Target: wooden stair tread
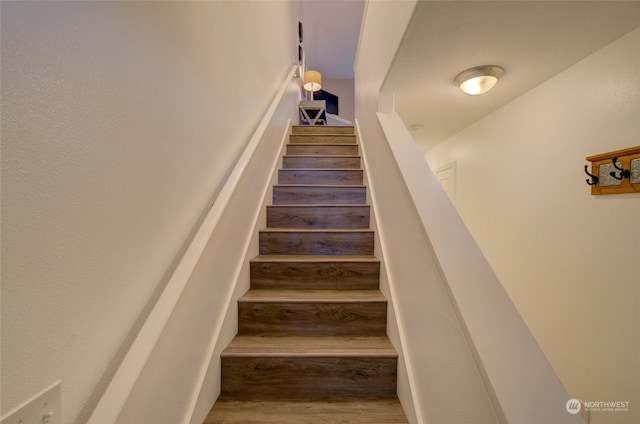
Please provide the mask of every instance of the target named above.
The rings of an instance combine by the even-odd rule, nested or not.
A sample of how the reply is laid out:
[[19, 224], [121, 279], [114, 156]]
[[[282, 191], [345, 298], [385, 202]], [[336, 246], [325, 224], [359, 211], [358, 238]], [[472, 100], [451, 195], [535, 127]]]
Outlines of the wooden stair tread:
[[361, 168], [362, 159], [359, 155], [337, 154], [333, 155], [323, 154], [302, 154], [298, 155], [284, 155], [282, 158], [284, 169], [297, 168], [329, 168], [333, 166], [336, 166], [340, 168], [357, 169]]
[[332, 133], [326, 132], [328, 133], [312, 133], [294, 134], [290, 134], [290, 136], [299, 137], [303, 137], [301, 138], [308, 137], [338, 137], [353, 138], [357, 135], [353, 134], [348, 134], [338, 133], [336, 132]]
[[289, 205], [277, 204], [275, 205], [267, 205], [267, 228], [304, 228], [327, 229], [366, 229], [370, 228], [370, 213], [371, 209], [370, 205], [364, 204], [309, 204]]
[[326, 140], [325, 143], [332, 143], [341, 142], [355, 144], [357, 141], [355, 134], [318, 134], [308, 133], [306, 134], [290, 134], [289, 139], [290, 143], [314, 143], [323, 142], [319, 140]]
[[292, 125], [292, 134], [303, 134], [307, 133], [318, 134], [355, 134], [355, 125], [313, 125], [315, 126], [307, 125]]
[[361, 233], [374, 233], [374, 230], [369, 228], [367, 229], [353, 229], [345, 228], [347, 229], [325, 228], [320, 229], [312, 228], [280, 228], [268, 227], [263, 229], [259, 230], [260, 232], [281, 233], [293, 233], [297, 232], [304, 233], [352, 233], [356, 234]]
[[347, 146], [351, 147], [353, 146], [357, 146], [356, 144], [352, 143], [287, 143], [288, 146], [292, 146], [292, 145], [297, 147], [302, 146], [311, 146], [315, 147], [320, 146], [333, 146], [331, 147], [340, 146]]
[[368, 262], [379, 263], [380, 261], [376, 256], [370, 255], [259, 255], [250, 260], [253, 262], [273, 262], [277, 261], [286, 262]]
[[379, 282], [380, 260], [374, 256], [348, 255], [260, 255], [250, 260], [251, 284], [251, 289], [328, 289], [343, 290], [366, 289], [379, 289]]
[[362, 164], [361, 157], [352, 155], [286, 155], [283, 158], [283, 169], [300, 168], [321, 168], [330, 169], [337, 168], [360, 169]]
[[284, 255], [289, 254], [297, 255], [306, 254], [311, 255], [315, 254], [328, 255], [373, 255], [375, 231], [371, 229], [354, 229], [346, 228], [342, 229], [328, 228], [324, 229], [308, 228], [266, 228], [259, 231], [259, 253], [264, 254]]
[[293, 205], [304, 204], [361, 204], [366, 204], [367, 196], [367, 187], [361, 184], [355, 184], [333, 185], [325, 183], [319, 184], [300, 183], [292, 184], [287, 182], [282, 184], [277, 184], [273, 186], [273, 204]]
[[305, 289], [284, 290], [270, 289], [251, 289], [238, 299], [238, 303], [249, 302], [274, 303], [278, 302], [297, 303], [332, 303], [334, 302], [349, 303], [386, 302], [384, 295], [378, 290], [333, 290], [327, 289], [323, 290]]
[[335, 142], [327, 143], [318, 142], [314, 143], [286, 143], [286, 155], [358, 155], [360, 150], [358, 143], [341, 143]]
[[278, 183], [285, 184], [316, 184], [314, 183], [337, 185], [362, 185], [364, 173], [362, 169], [356, 168], [285, 168], [278, 170]]
[[339, 172], [343, 171], [352, 172], [363, 172], [363, 170], [361, 169], [347, 168], [288, 168], [284, 169], [280, 169], [288, 172], [303, 171], [310, 171], [331, 172]]
[[292, 132], [295, 133], [299, 131], [317, 133], [322, 133], [326, 131], [354, 131], [354, 125], [314, 125], [316, 126], [297, 124], [292, 124]]
[[371, 206], [367, 204], [346, 204], [334, 203], [336, 204], [328, 203], [325, 204], [321, 203], [317, 203], [313, 204], [283, 204], [267, 205], [267, 208], [289, 208], [293, 207], [304, 208], [361, 208], [365, 207], [368, 208]]
[[330, 189], [339, 189], [347, 187], [352, 188], [356, 187], [361, 188], [365, 188], [367, 187], [361, 184], [347, 185], [325, 184], [316, 184], [304, 183], [300, 184], [288, 183], [284, 183], [282, 184], [275, 184], [274, 187], [283, 187], [302, 188], [309, 187], [316, 188], [320, 187]]
[[311, 158], [315, 159], [322, 158], [341, 159], [348, 158], [359, 158], [362, 156], [356, 155], [342, 155], [338, 154], [334, 155], [321, 154], [315, 155], [304, 154], [300, 155], [292, 154], [286, 154], [288, 155], [284, 155], [284, 157], [307, 158]]
[[398, 399], [394, 396], [362, 396], [342, 395], [340, 396], [320, 396], [280, 399], [258, 400], [239, 400], [235, 398], [220, 398], [203, 424], [325, 424], [400, 424], [408, 422]]
[[222, 353], [221, 357], [246, 356], [311, 357], [334, 357], [339, 356], [360, 357], [369, 356], [394, 358], [398, 356], [397, 352], [391, 343], [387, 336], [275, 336], [261, 335], [257, 336], [245, 335], [237, 335]]

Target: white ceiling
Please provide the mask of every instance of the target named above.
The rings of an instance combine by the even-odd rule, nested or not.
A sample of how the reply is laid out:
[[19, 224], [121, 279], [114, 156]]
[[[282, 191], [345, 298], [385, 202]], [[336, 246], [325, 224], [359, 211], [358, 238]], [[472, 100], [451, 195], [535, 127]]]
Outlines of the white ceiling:
[[365, 0], [302, 0], [302, 7], [304, 28], [303, 41], [302, 45], [305, 51], [307, 69], [319, 70], [323, 78], [354, 79], [354, 64]]
[[[384, 88], [395, 92], [396, 110], [407, 125], [420, 124], [425, 127], [412, 135], [424, 151], [507, 103], [640, 25], [640, 1], [525, 1], [521, 0], [501, 1], [420, 0], [393, 66], [385, 82]], [[327, 78], [354, 78], [353, 68], [364, 4], [364, 0], [303, 0], [304, 43], [308, 69], [317, 69]], [[493, 91], [481, 96], [466, 96], [452, 82], [457, 73], [471, 66], [494, 64], [505, 67], [505, 74]]]
[[[422, 124], [425, 128], [411, 133], [424, 152], [428, 149], [596, 51], [640, 25], [640, 1], [420, 1], [384, 86], [388, 90], [395, 92], [396, 110], [407, 126]], [[505, 74], [493, 90], [482, 96], [468, 96], [452, 83], [456, 74], [475, 65], [497, 64], [505, 69]]]

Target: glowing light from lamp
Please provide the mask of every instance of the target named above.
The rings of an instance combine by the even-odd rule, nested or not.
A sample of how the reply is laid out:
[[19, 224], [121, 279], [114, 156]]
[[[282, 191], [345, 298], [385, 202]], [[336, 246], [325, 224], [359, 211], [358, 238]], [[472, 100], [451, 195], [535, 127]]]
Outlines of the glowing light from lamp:
[[464, 93], [471, 95], [477, 95], [485, 93], [493, 88], [498, 81], [498, 80], [504, 73], [504, 69], [498, 66], [492, 65], [485, 65], [468, 69], [462, 72], [455, 77], [454, 81]]
[[313, 92], [321, 89], [322, 85], [322, 77], [319, 71], [311, 70], [304, 73], [303, 84], [303, 88], [307, 91], [311, 91], [311, 100], [313, 100]]

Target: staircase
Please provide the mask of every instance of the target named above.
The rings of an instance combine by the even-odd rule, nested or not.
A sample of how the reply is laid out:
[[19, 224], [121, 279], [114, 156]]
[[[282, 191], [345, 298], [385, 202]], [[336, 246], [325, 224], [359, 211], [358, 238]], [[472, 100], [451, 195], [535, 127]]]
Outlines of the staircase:
[[259, 233], [259, 254], [250, 264], [251, 288], [238, 301], [239, 325], [238, 334], [222, 353], [222, 381], [221, 394], [204, 423], [406, 423], [407, 420], [396, 395], [397, 354], [386, 334], [387, 301], [378, 289], [380, 263], [373, 255], [375, 234], [370, 228], [370, 214], [353, 127], [294, 126], [273, 193], [273, 205], [267, 206], [267, 228]]

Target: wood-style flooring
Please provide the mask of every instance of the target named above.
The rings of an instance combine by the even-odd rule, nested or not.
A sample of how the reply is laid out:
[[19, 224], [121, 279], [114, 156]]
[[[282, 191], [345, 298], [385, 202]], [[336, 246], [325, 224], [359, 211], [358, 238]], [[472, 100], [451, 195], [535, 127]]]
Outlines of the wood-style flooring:
[[267, 227], [259, 232], [259, 255], [250, 262], [251, 289], [238, 300], [238, 334], [221, 354], [222, 375], [221, 393], [204, 424], [249, 423], [408, 423], [397, 395], [397, 353], [386, 334], [387, 301], [379, 290], [380, 261], [374, 256], [374, 231], [370, 229], [370, 208], [367, 202], [357, 142], [353, 127], [294, 126], [273, 193], [273, 205], [267, 206]]

